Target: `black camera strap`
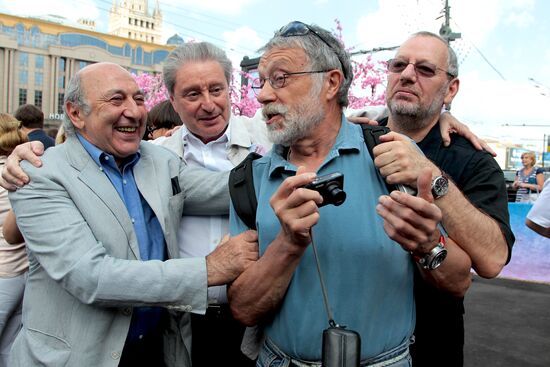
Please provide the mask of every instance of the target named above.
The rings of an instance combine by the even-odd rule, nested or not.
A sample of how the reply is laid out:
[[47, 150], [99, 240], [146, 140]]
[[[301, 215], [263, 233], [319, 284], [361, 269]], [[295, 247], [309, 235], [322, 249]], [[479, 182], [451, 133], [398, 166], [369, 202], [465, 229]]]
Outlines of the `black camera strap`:
[[324, 280], [318, 254], [317, 249], [314, 242], [312, 229], [310, 228], [309, 232], [311, 240], [311, 244], [315, 260], [319, 278], [322, 292], [325, 309], [327, 314], [328, 322], [331, 327], [340, 327], [334, 320], [334, 316], [333, 316], [328, 297], [328, 294]]

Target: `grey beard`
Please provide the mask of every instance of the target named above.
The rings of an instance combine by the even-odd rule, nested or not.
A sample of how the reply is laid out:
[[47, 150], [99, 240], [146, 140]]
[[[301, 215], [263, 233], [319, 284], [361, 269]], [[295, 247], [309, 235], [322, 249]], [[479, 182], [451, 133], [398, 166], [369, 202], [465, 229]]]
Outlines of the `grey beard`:
[[310, 95], [308, 99], [301, 104], [298, 105], [294, 111], [290, 111], [284, 106], [278, 105], [266, 106], [269, 112], [280, 112], [284, 119], [282, 129], [274, 126], [268, 125], [268, 138], [275, 144], [279, 144], [285, 146], [289, 146], [306, 137], [322, 122], [325, 117], [325, 113], [321, 106], [317, 103], [317, 99]]
[[418, 106], [413, 106], [399, 103], [389, 102], [388, 106], [392, 119], [393, 123], [402, 131], [414, 131], [419, 130], [425, 127], [427, 123], [428, 110], [423, 111], [422, 112]]

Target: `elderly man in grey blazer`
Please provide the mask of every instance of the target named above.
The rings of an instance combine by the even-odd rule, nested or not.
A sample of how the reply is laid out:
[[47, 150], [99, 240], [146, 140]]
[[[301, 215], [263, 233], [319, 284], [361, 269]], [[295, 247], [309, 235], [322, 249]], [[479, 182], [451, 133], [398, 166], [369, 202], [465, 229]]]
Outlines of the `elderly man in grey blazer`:
[[204, 313], [207, 307], [207, 287], [231, 282], [258, 257], [256, 233], [249, 232], [242, 236], [227, 239], [206, 257], [178, 259], [177, 230], [184, 205], [188, 214], [223, 214], [227, 212], [227, 173], [216, 173], [186, 166], [180, 158], [164, 148], [141, 142], [145, 127], [146, 113], [143, 94], [129, 73], [117, 64], [99, 63], [85, 67], [70, 81], [65, 102], [67, 139], [65, 143], [46, 152], [41, 169], [28, 164], [22, 165], [30, 178], [30, 183], [9, 195], [29, 250], [30, 268], [24, 303], [23, 328], [12, 347], [11, 366], [190, 366], [189, 349], [190, 345], [189, 314], [181, 311]]

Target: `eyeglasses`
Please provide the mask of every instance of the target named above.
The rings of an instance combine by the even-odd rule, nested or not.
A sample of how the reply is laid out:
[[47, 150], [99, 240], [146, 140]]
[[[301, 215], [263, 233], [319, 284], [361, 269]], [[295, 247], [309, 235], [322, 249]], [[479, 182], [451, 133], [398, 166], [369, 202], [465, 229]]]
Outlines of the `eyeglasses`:
[[424, 77], [430, 78], [434, 76], [438, 70], [446, 73], [450, 78], [455, 78], [456, 76], [443, 69], [438, 67], [432, 63], [426, 62], [413, 63], [400, 59], [391, 59], [387, 61], [388, 66], [388, 70], [393, 73], [401, 73], [406, 69], [409, 64], [413, 65], [416, 73]]
[[278, 33], [281, 37], [304, 36], [310, 33], [312, 33], [320, 39], [324, 43], [330, 48], [337, 57], [341, 65], [342, 71], [346, 79], [347, 77], [347, 73], [344, 67], [344, 63], [340, 55], [330, 44], [322, 35], [313, 29], [308, 25], [302, 22], [298, 21], [293, 21], [280, 29]]
[[280, 72], [276, 72], [268, 78], [258, 78], [253, 80], [251, 87], [256, 95], [258, 95], [265, 84], [266, 80], [268, 80], [273, 89], [279, 89], [284, 87], [286, 83], [286, 79], [290, 76], [297, 75], [302, 75], [320, 73], [325, 73], [331, 70], [319, 70], [317, 71], [310, 71], [294, 72], [286, 73]]
[[162, 127], [155, 127], [151, 125], [147, 125], [146, 127], [146, 131], [147, 135], [151, 135], [156, 131], [160, 129], [162, 129]]

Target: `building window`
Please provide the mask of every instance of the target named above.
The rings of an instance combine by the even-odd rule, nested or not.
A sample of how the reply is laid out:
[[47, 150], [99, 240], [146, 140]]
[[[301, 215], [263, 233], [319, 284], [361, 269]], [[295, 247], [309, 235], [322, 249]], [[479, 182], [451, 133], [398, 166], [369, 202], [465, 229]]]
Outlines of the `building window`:
[[58, 68], [59, 72], [60, 72], [64, 73], [65, 71], [65, 58], [60, 58], [59, 61], [59, 70]]
[[44, 65], [44, 56], [42, 55], [36, 55], [35, 58], [35, 65], [36, 69], [43, 69]]
[[129, 23], [127, 23], [131, 25], [132, 24], [132, 20], [133, 19], [129, 18]]
[[19, 84], [24, 85], [28, 84], [28, 74], [27, 70], [19, 70]]
[[140, 27], [143, 27], [144, 26], [144, 22], [142, 19], [140, 22]]
[[40, 90], [35, 90], [34, 99], [34, 105], [41, 109], [42, 107], [42, 91]]
[[151, 29], [154, 29], [154, 23], [151, 23]]
[[35, 86], [42, 86], [43, 84], [43, 73], [41, 72], [36, 72], [35, 75]]
[[27, 67], [28, 65], [29, 54], [27, 53], [21, 52], [19, 55], [19, 66], [22, 67]]
[[154, 43], [154, 37], [152, 36], [151, 38], [151, 42]]
[[59, 93], [58, 94], [58, 104], [57, 113], [59, 114], [63, 114], [64, 112], [63, 108], [64, 102], [64, 94], [65, 93], [61, 92]]
[[149, 28], [149, 22], [148, 21], [144, 24], [146, 24], [146, 28]]
[[128, 38], [131, 38], [131, 32], [128, 32]]
[[134, 25], [136, 25], [137, 27], [138, 23], [138, 19], [134, 19]]
[[91, 63], [84, 61], [80, 61], [78, 62], [79, 66], [79, 70], [80, 70], [84, 68]]
[[58, 78], [58, 88], [63, 89], [65, 86], [65, 77], [64, 75], [60, 75]]
[[19, 91], [19, 106], [23, 105], [27, 103], [27, 89], [20, 88]]

